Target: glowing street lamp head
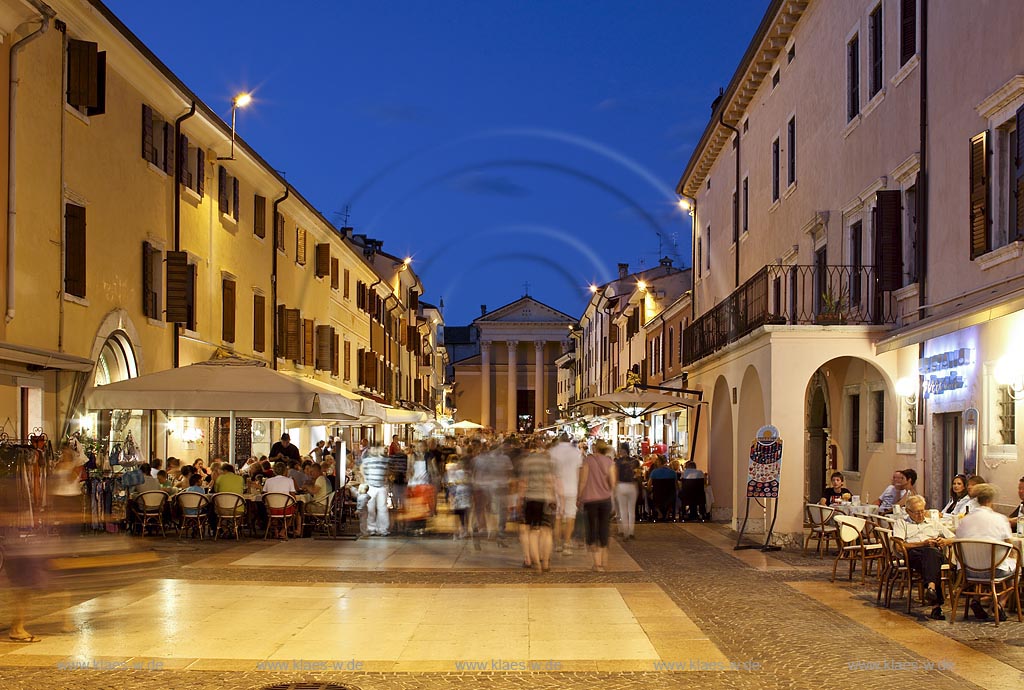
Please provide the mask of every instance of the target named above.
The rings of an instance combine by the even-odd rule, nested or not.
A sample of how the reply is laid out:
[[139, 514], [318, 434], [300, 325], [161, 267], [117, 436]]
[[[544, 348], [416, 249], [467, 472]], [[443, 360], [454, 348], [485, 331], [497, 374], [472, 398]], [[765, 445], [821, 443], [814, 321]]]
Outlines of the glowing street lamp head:
[[403, 261], [404, 266], [409, 266], [412, 262], [412, 257], [406, 257]]
[[648, 286], [647, 285], [645, 281], [639, 281], [637, 284], [637, 288], [641, 291], [646, 291]]
[[684, 211], [688, 211], [692, 210], [692, 205], [689, 199], [684, 198], [680, 198], [678, 202], [679, 207]]
[[252, 95], [247, 92], [243, 92], [236, 95], [233, 100], [233, 105], [237, 108], [244, 108], [249, 105], [252, 101]]
[[599, 290], [598, 289], [597, 285], [593, 284], [589, 284], [589, 291], [593, 294], [597, 294], [595, 293]]

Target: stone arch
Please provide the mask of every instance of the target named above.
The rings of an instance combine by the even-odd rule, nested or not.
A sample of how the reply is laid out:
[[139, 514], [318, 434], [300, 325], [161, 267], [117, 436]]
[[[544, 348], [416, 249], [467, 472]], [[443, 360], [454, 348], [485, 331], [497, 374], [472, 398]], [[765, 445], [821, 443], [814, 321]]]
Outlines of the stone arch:
[[736, 459], [734, 444], [733, 417], [730, 387], [724, 376], [719, 376], [714, 387], [710, 407], [708, 455], [710, 480], [715, 499], [713, 516], [717, 519], [728, 519], [734, 517], [734, 482]]
[[737, 518], [741, 518], [744, 511], [746, 498], [747, 471], [750, 445], [756, 435], [758, 429], [766, 424], [766, 415], [763, 390], [759, 374], [754, 366], [750, 364], [744, 373], [739, 393], [739, 401], [737, 417], [736, 464]]

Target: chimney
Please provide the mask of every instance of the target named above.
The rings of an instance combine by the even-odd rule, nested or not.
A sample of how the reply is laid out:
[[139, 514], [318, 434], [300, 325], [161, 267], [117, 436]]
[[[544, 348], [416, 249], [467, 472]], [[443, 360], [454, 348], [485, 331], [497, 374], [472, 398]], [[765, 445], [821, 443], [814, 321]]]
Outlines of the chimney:
[[346, 226], [341, 228], [340, 229], [340, 233], [343, 239], [344, 238], [348, 237], [354, 234], [354, 228], [350, 226]]
[[486, 304], [482, 304], [480, 308], [481, 310], [481, 316], [485, 316], [487, 312], [487, 309]]
[[629, 272], [629, 263], [618, 263], [618, 269], [619, 279], [624, 279], [628, 276]]
[[673, 264], [673, 260], [670, 257], [666, 256], [659, 261], [659, 266], [666, 268], [671, 268]]

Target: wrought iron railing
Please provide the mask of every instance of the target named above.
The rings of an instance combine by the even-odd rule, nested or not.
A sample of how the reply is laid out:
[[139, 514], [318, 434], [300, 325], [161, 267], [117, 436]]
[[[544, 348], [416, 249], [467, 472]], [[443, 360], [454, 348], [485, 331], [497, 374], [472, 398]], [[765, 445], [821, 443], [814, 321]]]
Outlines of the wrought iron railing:
[[713, 353], [764, 325], [783, 325], [887, 324], [896, 322], [895, 301], [890, 291], [877, 291], [874, 267], [865, 266], [769, 265], [764, 267], [712, 309], [699, 317], [684, 331], [683, 348], [683, 366], [688, 365]]

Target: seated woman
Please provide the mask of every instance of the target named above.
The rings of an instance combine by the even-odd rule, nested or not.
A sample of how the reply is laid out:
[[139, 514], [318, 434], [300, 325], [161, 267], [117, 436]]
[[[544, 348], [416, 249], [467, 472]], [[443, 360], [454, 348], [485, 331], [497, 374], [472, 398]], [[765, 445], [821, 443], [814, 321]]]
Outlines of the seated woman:
[[180, 475], [177, 481], [174, 482], [175, 488], [181, 491], [186, 490], [190, 485], [189, 481], [191, 476], [195, 473], [192, 465], [185, 465], [180, 468]]
[[840, 501], [849, 501], [851, 498], [851, 492], [844, 484], [844, 477], [841, 472], [836, 471], [831, 474], [830, 479], [831, 486], [825, 489], [819, 502], [822, 505], [830, 506], [835, 504]]
[[941, 512], [945, 515], [957, 515], [964, 512], [964, 508], [970, 499], [967, 489], [967, 476], [964, 474], [956, 474], [952, 481], [952, 485], [949, 500], [943, 508]]

